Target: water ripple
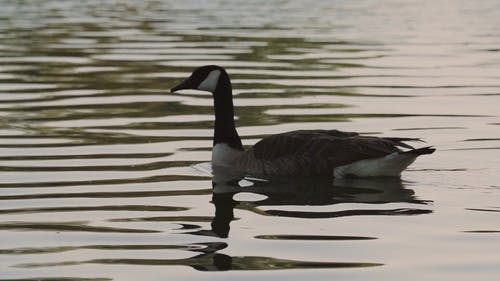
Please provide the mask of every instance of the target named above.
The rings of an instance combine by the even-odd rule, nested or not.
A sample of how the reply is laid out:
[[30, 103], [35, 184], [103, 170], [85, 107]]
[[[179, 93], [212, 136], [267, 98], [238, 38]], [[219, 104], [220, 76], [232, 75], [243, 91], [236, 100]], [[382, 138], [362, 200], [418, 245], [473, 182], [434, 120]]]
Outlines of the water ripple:
[[[492, 250], [498, 242], [498, 140], [500, 80], [496, 74], [500, 63], [499, 40], [499, 5], [494, 1], [343, 1], [152, 1], [46, 1], [42, 5], [36, 1], [3, 1], [0, 16], [0, 241], [9, 241], [0, 248], [3, 280], [151, 280], [168, 275], [171, 279], [206, 280], [205, 271], [232, 271], [231, 279], [271, 276], [273, 280], [312, 279], [371, 279], [396, 280], [413, 270], [433, 279], [490, 279], [498, 273], [498, 253]], [[236, 182], [216, 183], [209, 162], [212, 143], [213, 103], [210, 93], [192, 90], [175, 95], [168, 90], [190, 74], [193, 68], [206, 64], [223, 65], [232, 77], [237, 128], [245, 147], [268, 135], [298, 129], [338, 129], [378, 136], [421, 137], [440, 152], [420, 159], [399, 180], [277, 179], [270, 181], [248, 177]]]

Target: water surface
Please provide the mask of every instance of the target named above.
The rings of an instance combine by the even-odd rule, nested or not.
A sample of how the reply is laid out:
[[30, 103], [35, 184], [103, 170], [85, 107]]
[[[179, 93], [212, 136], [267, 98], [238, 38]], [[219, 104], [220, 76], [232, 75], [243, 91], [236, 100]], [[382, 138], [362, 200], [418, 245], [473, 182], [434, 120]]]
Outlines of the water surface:
[[[500, 135], [499, 131], [500, 77], [500, 7], [497, 1], [228, 1], [0, 1], [0, 279], [4, 280], [252, 280], [263, 278], [276, 280], [333, 279], [415, 280], [427, 279], [490, 280], [500, 273]], [[213, 184], [209, 168], [213, 116], [211, 95], [190, 90], [174, 96], [167, 90], [188, 75], [194, 67], [216, 63], [227, 68], [233, 82], [238, 130], [246, 146], [266, 135], [298, 129], [337, 129], [379, 136], [421, 137], [438, 149], [435, 154], [420, 158], [400, 179], [344, 180], [307, 179], [269, 182], [248, 178], [238, 184]]]

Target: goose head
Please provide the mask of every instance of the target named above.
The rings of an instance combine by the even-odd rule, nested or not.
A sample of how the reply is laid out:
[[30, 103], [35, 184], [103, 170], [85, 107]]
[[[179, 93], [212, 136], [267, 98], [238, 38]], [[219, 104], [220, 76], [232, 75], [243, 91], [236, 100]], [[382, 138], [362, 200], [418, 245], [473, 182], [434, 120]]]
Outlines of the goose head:
[[231, 148], [239, 151], [243, 150], [241, 140], [235, 128], [233, 102], [232, 97], [232, 86], [228, 75], [224, 68], [216, 65], [207, 65], [195, 69], [189, 77], [179, 84], [169, 90], [173, 93], [180, 90], [187, 89], [201, 90], [211, 92], [214, 100], [215, 121], [214, 132], [214, 147], [218, 144], [225, 144]]
[[214, 94], [224, 89], [220, 87], [229, 82], [228, 76], [224, 68], [214, 65], [206, 65], [208, 66], [203, 66], [196, 69], [193, 72], [189, 77], [175, 87], [171, 88], [171, 92], [173, 93], [180, 90], [187, 89], [192, 89], [206, 91], [210, 92]]

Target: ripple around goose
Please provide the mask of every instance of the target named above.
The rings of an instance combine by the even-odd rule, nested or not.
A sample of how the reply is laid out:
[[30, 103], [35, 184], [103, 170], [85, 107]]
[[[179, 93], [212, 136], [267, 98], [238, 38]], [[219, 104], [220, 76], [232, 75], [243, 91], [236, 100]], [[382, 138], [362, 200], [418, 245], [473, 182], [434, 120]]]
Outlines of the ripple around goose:
[[194, 89], [208, 91], [213, 94], [215, 114], [215, 124], [212, 155], [212, 164], [257, 175], [274, 176], [312, 176], [316, 175], [340, 177], [400, 176], [401, 172], [414, 162], [418, 156], [432, 153], [436, 150], [430, 146], [416, 149], [404, 142], [411, 141], [421, 141], [417, 138], [396, 138], [365, 136], [352, 132], [344, 132], [336, 130], [300, 130], [273, 135], [263, 139], [245, 151], [235, 127], [231, 82], [227, 73], [224, 68], [214, 65], [209, 65], [196, 68], [189, 78], [171, 89], [171, 92], [187, 89]]

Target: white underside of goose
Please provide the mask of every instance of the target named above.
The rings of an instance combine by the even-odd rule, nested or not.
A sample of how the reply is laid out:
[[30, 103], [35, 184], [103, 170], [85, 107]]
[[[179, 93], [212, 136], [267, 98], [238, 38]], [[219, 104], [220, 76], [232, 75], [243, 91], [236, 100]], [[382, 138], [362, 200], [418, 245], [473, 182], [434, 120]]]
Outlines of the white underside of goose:
[[335, 178], [340, 178], [352, 176], [359, 177], [367, 177], [390, 176], [400, 176], [402, 171], [415, 161], [418, 155], [395, 152], [384, 157], [379, 158], [362, 160], [345, 165], [337, 167], [333, 169], [333, 174]]

